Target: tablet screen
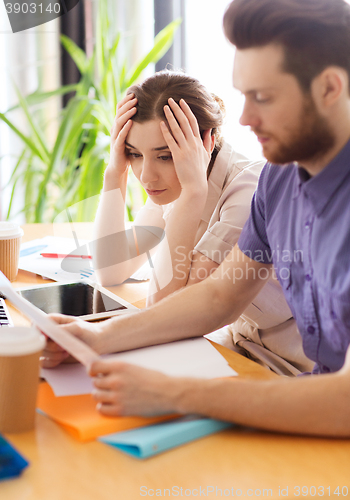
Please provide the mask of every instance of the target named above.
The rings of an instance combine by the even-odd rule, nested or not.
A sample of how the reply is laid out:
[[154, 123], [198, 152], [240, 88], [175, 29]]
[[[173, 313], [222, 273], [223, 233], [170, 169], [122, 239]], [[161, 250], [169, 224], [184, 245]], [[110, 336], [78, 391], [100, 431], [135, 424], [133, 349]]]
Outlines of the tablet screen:
[[18, 292], [26, 299], [47, 314], [54, 313], [58, 313], [75, 316], [81, 316], [125, 309], [126, 307], [107, 295], [88, 284], [83, 282], [71, 283], [24, 290]]

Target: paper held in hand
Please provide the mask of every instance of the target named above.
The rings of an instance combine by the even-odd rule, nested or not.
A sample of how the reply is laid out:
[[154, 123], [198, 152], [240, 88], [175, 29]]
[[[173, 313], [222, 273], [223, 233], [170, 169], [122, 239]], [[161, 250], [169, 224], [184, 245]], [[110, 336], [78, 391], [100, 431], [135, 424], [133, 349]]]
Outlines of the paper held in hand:
[[16, 293], [10, 282], [0, 270], [0, 290], [12, 304], [32, 320], [35, 325], [51, 339], [54, 341], [89, 369], [92, 363], [93, 362], [99, 359], [99, 355], [86, 344], [62, 329], [42, 311]]

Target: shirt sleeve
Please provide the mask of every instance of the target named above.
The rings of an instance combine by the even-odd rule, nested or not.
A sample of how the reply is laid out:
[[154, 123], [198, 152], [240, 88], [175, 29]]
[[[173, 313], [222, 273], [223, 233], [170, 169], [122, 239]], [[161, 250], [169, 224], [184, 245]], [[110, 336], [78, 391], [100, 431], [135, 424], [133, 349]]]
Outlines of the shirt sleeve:
[[155, 226], [164, 229], [165, 225], [165, 221], [163, 216], [164, 212], [162, 206], [156, 204], [149, 198], [147, 198], [145, 205], [139, 210], [132, 225], [139, 226]]
[[222, 262], [238, 241], [243, 227], [249, 215], [251, 199], [256, 188], [261, 170], [265, 162], [255, 162], [250, 164], [242, 170], [228, 183], [221, 196], [217, 206], [210, 220], [207, 230], [196, 246], [196, 250], [218, 264]]
[[256, 192], [254, 193], [251, 205], [251, 209], [249, 217], [243, 229], [238, 241], [238, 245], [241, 251], [250, 258], [255, 261], [267, 264], [272, 262], [272, 253], [268, 241], [266, 229], [266, 224], [265, 209], [267, 197], [267, 188], [269, 184], [268, 180], [269, 174], [269, 164], [266, 164], [261, 174]]

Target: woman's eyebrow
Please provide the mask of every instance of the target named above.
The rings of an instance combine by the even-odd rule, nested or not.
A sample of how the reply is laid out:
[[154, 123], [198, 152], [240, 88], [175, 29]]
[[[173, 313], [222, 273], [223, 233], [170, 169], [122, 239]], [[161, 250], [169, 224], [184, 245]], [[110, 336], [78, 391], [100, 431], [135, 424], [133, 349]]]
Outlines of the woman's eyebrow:
[[165, 150], [170, 148], [166, 145], [164, 146], [158, 147], [151, 149], [154, 151], [160, 151]]
[[[152, 151], [158, 151], [169, 150], [169, 147], [166, 145], [164, 146], [157, 147], [152, 149]], [[125, 140], [125, 144], [128, 148], [137, 150], [139, 149], [135, 147], [130, 144], [126, 141]]]

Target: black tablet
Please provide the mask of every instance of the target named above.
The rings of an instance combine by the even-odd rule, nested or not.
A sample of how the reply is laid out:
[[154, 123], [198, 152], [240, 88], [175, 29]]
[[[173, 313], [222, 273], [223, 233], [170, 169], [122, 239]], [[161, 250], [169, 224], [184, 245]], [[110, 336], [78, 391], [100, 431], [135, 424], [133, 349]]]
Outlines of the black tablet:
[[85, 320], [97, 320], [107, 318], [112, 316], [129, 312], [135, 312], [139, 309], [134, 306], [113, 293], [98, 285], [85, 282], [73, 282], [71, 283], [55, 283], [29, 287], [18, 289], [16, 291], [27, 300], [47, 314], [54, 313], [59, 313], [79, 317]]

